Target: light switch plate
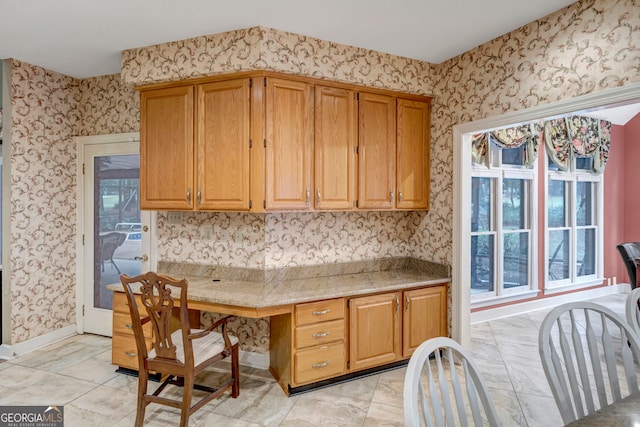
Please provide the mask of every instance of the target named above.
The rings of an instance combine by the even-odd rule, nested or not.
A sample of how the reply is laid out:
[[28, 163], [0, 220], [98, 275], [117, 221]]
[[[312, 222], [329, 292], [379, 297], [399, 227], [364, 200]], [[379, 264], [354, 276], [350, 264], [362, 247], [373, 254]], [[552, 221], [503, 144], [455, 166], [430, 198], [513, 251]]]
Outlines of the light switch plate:
[[182, 212], [178, 212], [170, 211], [167, 213], [168, 219], [167, 217], [167, 222], [171, 224], [178, 224], [182, 222]]

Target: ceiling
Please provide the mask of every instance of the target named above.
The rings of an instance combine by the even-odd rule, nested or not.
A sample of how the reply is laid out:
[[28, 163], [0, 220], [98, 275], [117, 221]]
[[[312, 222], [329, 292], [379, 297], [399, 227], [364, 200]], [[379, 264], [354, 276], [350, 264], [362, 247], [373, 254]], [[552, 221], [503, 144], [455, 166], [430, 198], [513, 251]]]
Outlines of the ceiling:
[[334, 42], [422, 60], [437, 64], [571, 4], [576, 0], [315, 0], [61, 0], [50, 1], [0, 0], [0, 58], [14, 58], [77, 78], [84, 78], [120, 72], [120, 52], [127, 49], [250, 27], [263, 26], [310, 36]]
[[[329, 41], [417, 59], [437, 64], [556, 11], [574, 2], [570, 0], [281, 0], [60, 0], [51, 1], [0, 0], [0, 58], [14, 58], [77, 78], [92, 77], [120, 72], [120, 54], [123, 50], [238, 29], [261, 26], [302, 34]], [[640, 104], [617, 109], [592, 112], [598, 117], [623, 125], [640, 111]]]

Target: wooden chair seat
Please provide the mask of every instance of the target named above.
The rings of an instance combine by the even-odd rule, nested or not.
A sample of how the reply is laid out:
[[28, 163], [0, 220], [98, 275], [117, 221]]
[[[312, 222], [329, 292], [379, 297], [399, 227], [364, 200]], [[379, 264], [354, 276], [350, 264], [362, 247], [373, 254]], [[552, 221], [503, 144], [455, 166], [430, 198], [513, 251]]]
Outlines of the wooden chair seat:
[[[194, 365], [197, 366], [205, 362], [209, 359], [218, 355], [225, 350], [225, 342], [222, 334], [216, 332], [212, 332], [193, 342]], [[184, 348], [182, 342], [182, 330], [177, 330], [171, 334], [172, 340], [176, 347], [176, 359], [178, 362], [185, 363]], [[240, 343], [235, 336], [228, 336], [232, 346]], [[151, 359], [156, 358], [156, 353], [152, 347], [147, 356]], [[191, 329], [192, 333], [196, 334], [205, 331], [201, 329]]]

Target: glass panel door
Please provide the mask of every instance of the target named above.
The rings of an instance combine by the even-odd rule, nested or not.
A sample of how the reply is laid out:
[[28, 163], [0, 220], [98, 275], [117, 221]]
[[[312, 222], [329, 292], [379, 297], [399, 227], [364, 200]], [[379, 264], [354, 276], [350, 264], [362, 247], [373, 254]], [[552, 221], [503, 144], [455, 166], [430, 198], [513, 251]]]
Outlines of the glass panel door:
[[150, 269], [150, 237], [152, 218], [150, 212], [140, 211], [139, 188], [139, 143], [127, 141], [114, 143], [88, 144], [84, 146], [84, 263], [84, 331], [108, 336], [112, 335], [112, 306], [113, 292], [106, 289], [107, 285], [119, 283], [121, 273], [133, 276]]

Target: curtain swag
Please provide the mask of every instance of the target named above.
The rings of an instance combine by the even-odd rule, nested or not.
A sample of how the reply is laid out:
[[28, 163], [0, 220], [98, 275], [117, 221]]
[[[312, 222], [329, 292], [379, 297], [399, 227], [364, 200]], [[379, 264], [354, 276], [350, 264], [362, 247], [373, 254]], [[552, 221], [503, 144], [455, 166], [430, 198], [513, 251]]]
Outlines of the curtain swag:
[[540, 141], [544, 140], [547, 152], [554, 163], [563, 171], [567, 171], [574, 155], [593, 158], [593, 172], [602, 173], [609, 156], [611, 123], [607, 121], [583, 116], [572, 116], [564, 118], [553, 119], [543, 122], [538, 122], [472, 135], [472, 156], [475, 163], [488, 165], [489, 160], [488, 154], [491, 141], [501, 148], [516, 148], [525, 145], [525, 151], [524, 166], [530, 166], [536, 160]]
[[545, 122], [544, 137], [546, 148], [550, 157], [560, 170], [567, 171], [574, 155], [593, 158], [593, 172], [602, 174], [609, 156], [611, 123], [607, 121], [583, 116], [571, 116], [565, 118], [553, 119]]
[[501, 148], [517, 148], [525, 144], [525, 149], [524, 162], [525, 166], [529, 166], [534, 163], [538, 155], [539, 138], [540, 138], [542, 127], [541, 123], [532, 123], [508, 128], [500, 129], [472, 136], [472, 155], [475, 162], [481, 164], [488, 164], [489, 159], [487, 155], [491, 141]]

